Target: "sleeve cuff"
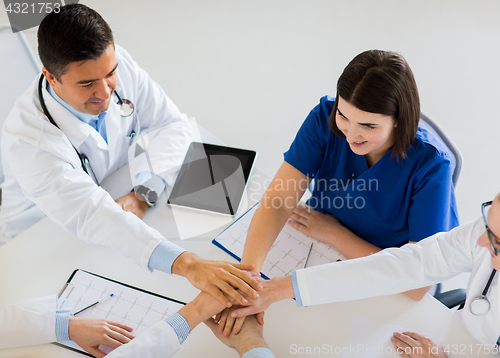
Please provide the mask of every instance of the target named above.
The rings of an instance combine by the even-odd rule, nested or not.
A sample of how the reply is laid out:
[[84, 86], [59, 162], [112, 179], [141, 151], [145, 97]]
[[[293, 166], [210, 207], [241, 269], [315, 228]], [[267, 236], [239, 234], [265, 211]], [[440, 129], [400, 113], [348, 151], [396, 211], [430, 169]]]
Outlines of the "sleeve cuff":
[[190, 333], [190, 329], [188, 324], [186, 320], [182, 315], [177, 312], [176, 313], [167, 318], [165, 321], [166, 322], [170, 325], [177, 335], [179, 339], [179, 343], [181, 344], [186, 340]]
[[267, 348], [261, 347], [257, 347], [259, 348], [254, 348], [246, 352], [242, 357], [243, 358], [275, 358], [275, 357], [271, 350]]
[[164, 190], [166, 185], [166, 184], [165, 180], [161, 177], [152, 173], [144, 171], [139, 173], [138, 173], [136, 177], [136, 181], [135, 185], [143, 185], [150, 188], [154, 189], [156, 193], [160, 196]]
[[56, 322], [55, 326], [56, 338], [58, 342], [62, 341], [66, 341], [70, 340], [69, 335], [69, 328], [70, 308], [57, 308], [56, 311]]
[[292, 271], [291, 276], [292, 276], [292, 280], [294, 295], [296, 300], [297, 306], [298, 307], [302, 307], [304, 306], [300, 295], [300, 291], [298, 285], [297, 277], [296, 275], [296, 271]]
[[148, 265], [149, 270], [152, 271], [156, 269], [172, 275], [172, 265], [179, 255], [186, 251], [180, 247], [166, 240], [160, 243], [153, 251], [150, 257]]

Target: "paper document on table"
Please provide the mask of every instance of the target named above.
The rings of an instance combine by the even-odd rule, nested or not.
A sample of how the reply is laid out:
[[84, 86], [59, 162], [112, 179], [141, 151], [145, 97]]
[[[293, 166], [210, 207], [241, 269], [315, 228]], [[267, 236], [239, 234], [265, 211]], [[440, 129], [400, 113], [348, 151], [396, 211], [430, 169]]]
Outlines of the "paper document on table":
[[[104, 298], [104, 301], [78, 314], [77, 317], [100, 318], [115, 322], [124, 324], [133, 328], [132, 334], [136, 336], [141, 334], [148, 328], [169, 317], [183, 307], [184, 303], [115, 281], [81, 270], [75, 270], [67, 283], [66, 287], [58, 300], [60, 308], [70, 307], [72, 314]], [[64, 341], [57, 344], [88, 355], [74, 341]], [[100, 349], [108, 353], [113, 349], [101, 345]], [[114, 297], [109, 297], [112, 293]]]
[[[344, 260], [346, 259], [340, 252], [331, 245], [323, 243], [308, 236], [293, 228], [286, 223], [271, 248], [262, 267], [261, 273], [267, 278], [290, 275], [292, 271], [304, 268], [304, 264], [307, 259], [307, 267]], [[257, 203], [224, 231], [215, 238], [212, 242], [235, 258], [241, 260], [248, 229], [253, 216], [257, 207]], [[308, 261], [307, 258], [312, 242], [313, 246]]]
[[352, 357], [374, 358], [391, 357], [400, 357], [390, 339], [394, 332], [415, 332], [425, 336], [438, 344], [441, 344], [442, 337], [432, 335], [422, 332], [391, 324], [385, 323], [362, 317], [355, 317], [353, 325], [346, 343], [343, 349], [341, 358]]

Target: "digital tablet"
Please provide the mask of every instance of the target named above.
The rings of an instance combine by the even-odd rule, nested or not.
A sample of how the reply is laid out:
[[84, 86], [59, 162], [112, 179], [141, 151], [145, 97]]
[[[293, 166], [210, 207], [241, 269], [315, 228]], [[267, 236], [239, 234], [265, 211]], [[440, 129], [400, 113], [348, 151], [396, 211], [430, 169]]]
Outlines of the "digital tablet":
[[255, 151], [196, 142], [192, 142], [187, 153], [169, 197], [168, 204], [177, 205], [235, 216], [241, 203], [257, 154]]

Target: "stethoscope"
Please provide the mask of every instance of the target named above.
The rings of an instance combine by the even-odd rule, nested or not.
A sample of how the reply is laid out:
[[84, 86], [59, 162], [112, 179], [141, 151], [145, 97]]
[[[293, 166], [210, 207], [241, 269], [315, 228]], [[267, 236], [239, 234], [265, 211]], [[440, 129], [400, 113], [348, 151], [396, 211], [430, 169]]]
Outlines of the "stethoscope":
[[469, 308], [471, 313], [476, 316], [482, 316], [489, 312], [491, 304], [490, 303], [486, 296], [493, 279], [496, 273], [496, 269], [493, 269], [489, 279], [481, 295], [474, 298], [470, 304]]
[[[97, 185], [100, 186], [100, 184], [90, 164], [90, 160], [88, 158], [84, 153], [80, 153], [72, 143], [71, 143], [80, 160], [82, 168], [89, 176], [93, 177]], [[117, 105], [118, 103], [120, 106], [120, 115], [123, 117], [127, 117], [133, 114], [134, 110], [134, 105], [130, 100], [121, 98], [115, 90], [114, 93], [118, 99]], [[49, 112], [44, 101], [42, 87], [43, 89], [43, 83], [44, 75], [42, 74], [39, 81], [38, 93], [39, 95], [40, 104], [44, 113], [52, 124], [59, 129], [60, 129]]]

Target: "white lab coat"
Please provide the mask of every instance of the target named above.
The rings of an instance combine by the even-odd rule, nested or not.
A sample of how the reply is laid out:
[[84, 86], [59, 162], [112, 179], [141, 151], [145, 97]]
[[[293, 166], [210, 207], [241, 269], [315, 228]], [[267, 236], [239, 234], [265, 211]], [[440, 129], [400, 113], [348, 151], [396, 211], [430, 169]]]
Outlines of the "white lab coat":
[[168, 358], [174, 357], [184, 350], [184, 349], [179, 342], [179, 338], [171, 326], [163, 320], [147, 330], [142, 334], [135, 338], [130, 342], [116, 349], [106, 356], [108, 358]]
[[0, 349], [15, 347], [20, 346], [35, 345], [56, 341], [55, 328], [55, 316], [57, 299], [56, 295], [45, 297], [10, 305], [0, 304]]
[[148, 159], [144, 153], [133, 161], [131, 176], [143, 171], [150, 171], [163, 177], [171, 186], [189, 145], [191, 129], [186, 117], [165, 94], [161, 88], [135, 63], [123, 48], [116, 46], [116, 58], [118, 65], [118, 85], [116, 90], [122, 98], [130, 99], [135, 107], [134, 115], [121, 118], [114, 94], [105, 120], [108, 145], [97, 131], [77, 118], [57, 102], [47, 91], [44, 80], [43, 93], [46, 106], [61, 130], [53, 126], [42, 112], [38, 94], [38, 77], [18, 100], [3, 126], [1, 155], [5, 174], [0, 215], [0, 242], [16, 235], [46, 216], [79, 238], [92, 243], [112, 247], [141, 266], [146, 267], [153, 249], [164, 239], [158, 231], [148, 226], [134, 215], [123, 211], [106, 192], [95, 184], [91, 178], [82, 170], [80, 161], [71, 143], [82, 153], [87, 155], [99, 182], [134, 157], [133, 131], [136, 139], [148, 132]]
[[302, 302], [305, 306], [333, 302], [344, 301], [397, 293], [442, 282], [462, 272], [471, 272], [467, 290], [467, 297], [465, 307], [457, 313], [472, 336], [483, 344], [495, 344], [500, 336], [500, 299], [497, 273], [486, 296], [491, 304], [491, 308], [485, 316], [474, 316], [470, 311], [470, 302], [482, 293], [493, 269], [489, 250], [477, 245], [477, 240], [486, 231], [482, 217], [453, 229], [447, 233], [438, 233], [415, 244], [408, 244], [400, 248], [390, 248], [373, 255], [362, 258], [307, 268], [296, 272], [298, 285]]

